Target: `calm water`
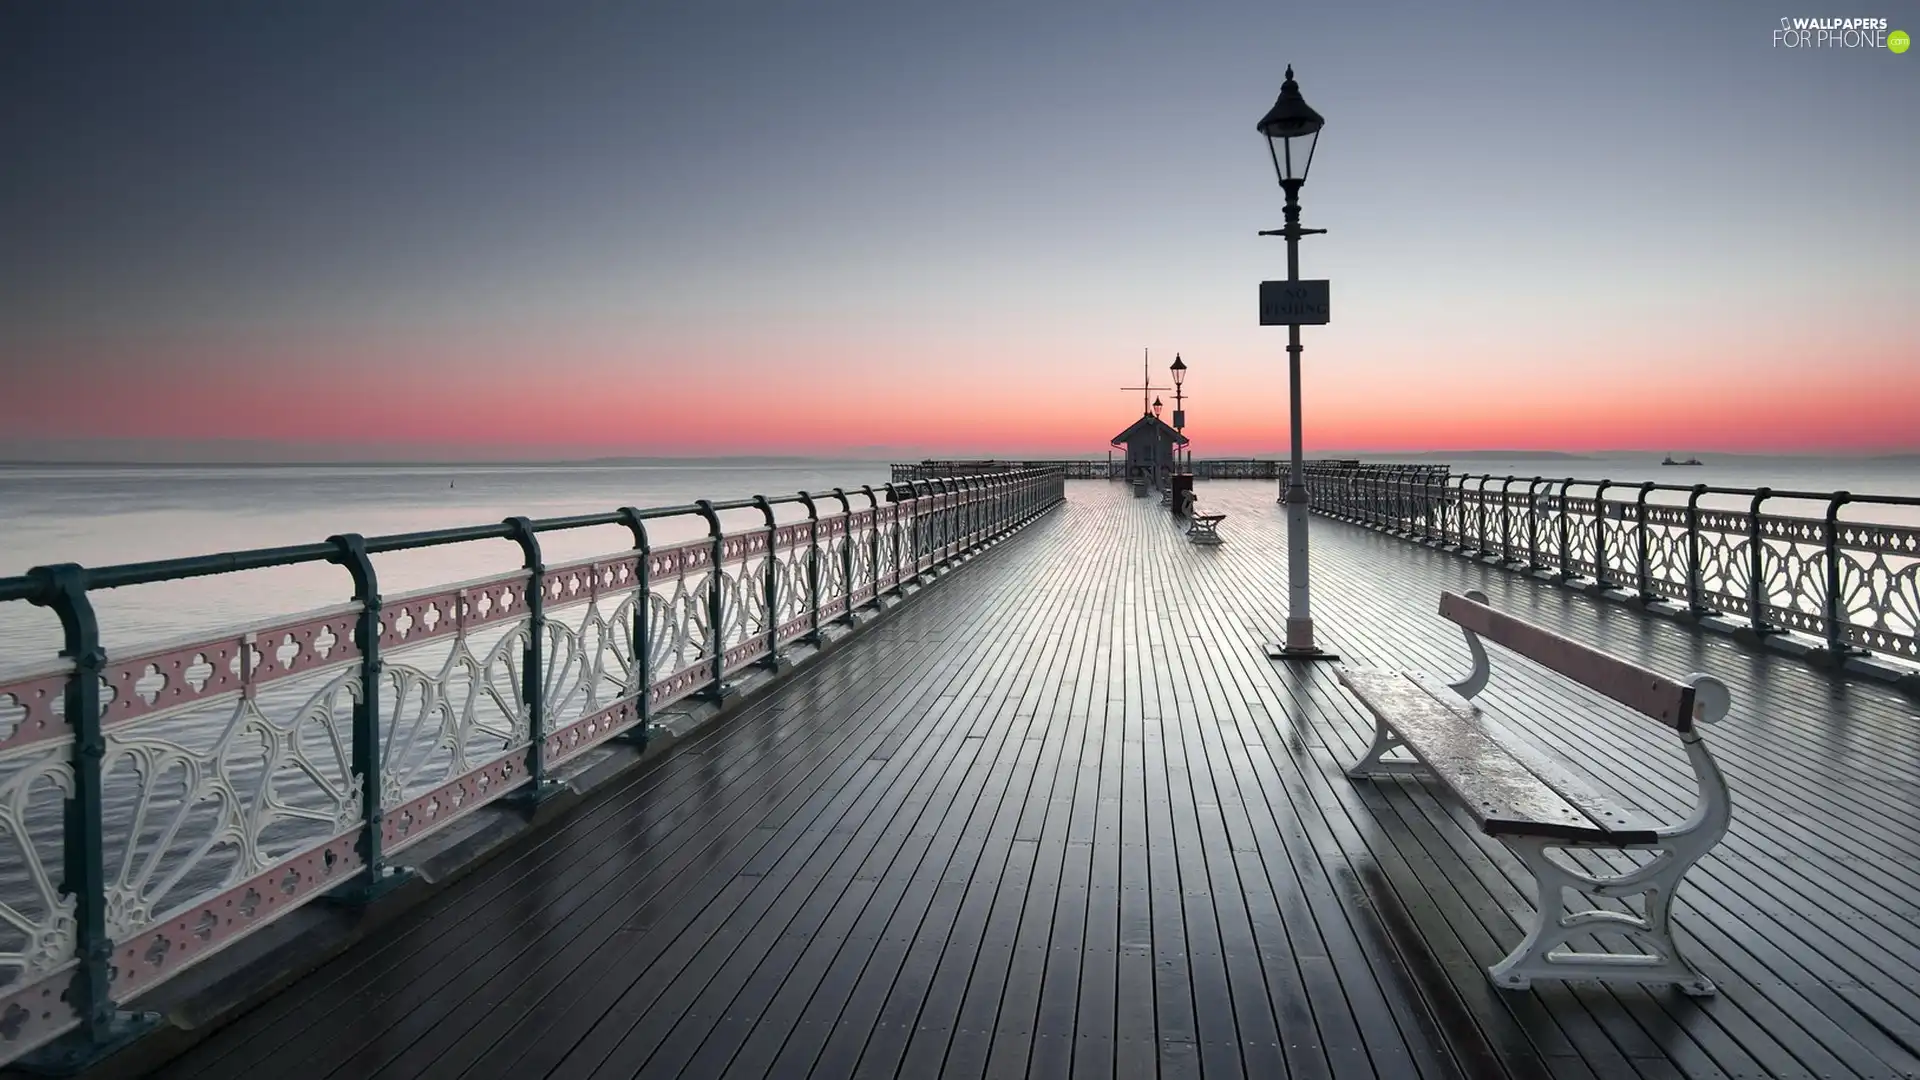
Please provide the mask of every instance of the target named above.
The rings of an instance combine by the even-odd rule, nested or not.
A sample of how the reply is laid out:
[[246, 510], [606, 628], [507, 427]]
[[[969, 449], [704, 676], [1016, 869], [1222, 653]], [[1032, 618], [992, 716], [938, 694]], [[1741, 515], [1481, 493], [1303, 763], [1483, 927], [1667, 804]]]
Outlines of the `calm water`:
[[[582, 466], [188, 467], [0, 467], [0, 576], [19, 574], [36, 565], [68, 561], [93, 566], [312, 542], [349, 531], [369, 536], [495, 522], [513, 514], [537, 518], [605, 511], [625, 505], [649, 507], [885, 483], [887, 464], [863, 461], [791, 462]], [[96, 592], [105, 641], [112, 652], [345, 602], [351, 586], [341, 568], [317, 564]], [[375, 557], [382, 592], [391, 595], [509, 571], [520, 565], [516, 544], [490, 541]], [[0, 603], [0, 673], [47, 664], [58, 647], [56, 621], [44, 610]], [[542, 535], [548, 564], [629, 549], [632, 536], [618, 527]], [[649, 525], [656, 545], [705, 535], [705, 523], [690, 516]], [[762, 521], [757, 510], [724, 516], [729, 529]], [[804, 519], [804, 509], [787, 507], [780, 520]]]
[[[342, 531], [374, 535], [492, 522], [513, 514], [542, 517], [604, 511], [623, 505], [646, 507], [886, 482], [885, 462], [813, 460], [585, 466], [0, 467], [0, 575], [16, 574], [38, 564], [71, 561], [93, 566], [318, 541]], [[115, 652], [339, 603], [350, 595], [345, 573], [337, 567], [323, 565], [275, 569], [96, 593], [106, 643]], [[1797, 458], [1712, 458], [1701, 468], [1662, 468], [1652, 456], [1542, 460], [1463, 457], [1448, 462], [1459, 472], [1724, 485], [1920, 496], [1920, 462]], [[518, 548], [502, 540], [378, 557], [382, 591], [389, 595], [500, 573], [518, 566]], [[0, 605], [0, 672], [43, 666], [57, 647], [57, 626], [47, 612], [16, 603]], [[625, 529], [605, 528], [543, 537], [548, 563], [624, 550], [631, 544]], [[689, 518], [660, 522], [651, 530], [657, 544], [703, 535], [704, 523]], [[1920, 523], [1920, 512], [1861, 509], [1851, 516]], [[1777, 512], [1818, 514], [1822, 507], [1780, 501], [1769, 505]], [[757, 511], [729, 516], [729, 528], [756, 523]], [[782, 511], [782, 521], [805, 516], [795, 507]]]
[[[1456, 473], [1479, 475], [1610, 480], [1618, 484], [1637, 484], [1648, 481], [1676, 485], [1706, 484], [1716, 486], [1828, 492], [1840, 490], [1866, 494], [1920, 497], [1920, 458], [1882, 459], [1791, 457], [1719, 457], [1701, 454], [1702, 467], [1667, 467], [1659, 464], [1659, 455], [1607, 455], [1572, 459], [1530, 459], [1479, 457], [1403, 459], [1451, 465]], [[1390, 461], [1397, 459], [1385, 457], [1371, 460]]]

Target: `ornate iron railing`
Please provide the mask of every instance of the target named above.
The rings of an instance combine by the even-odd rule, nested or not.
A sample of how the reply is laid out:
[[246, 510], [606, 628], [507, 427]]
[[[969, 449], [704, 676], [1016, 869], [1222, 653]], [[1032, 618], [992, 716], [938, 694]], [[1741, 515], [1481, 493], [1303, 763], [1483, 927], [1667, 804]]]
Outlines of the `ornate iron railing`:
[[[1024, 523], [1064, 498], [1060, 471], [1022, 470], [820, 493], [603, 513], [370, 538], [346, 534], [315, 544], [101, 568], [50, 565], [0, 582], [0, 600], [51, 607], [64, 629], [57, 666], [0, 680], [0, 866], [12, 867], [0, 883], [0, 1064], [71, 1032], [69, 1049], [108, 1046], [133, 1024], [119, 1006], [319, 895], [371, 898], [399, 878], [393, 859], [446, 825], [510, 794], [537, 800], [557, 766], [616, 736], [642, 741], [659, 710], [696, 694], [719, 698], [742, 668], [779, 661], [780, 650], [925, 575], [935, 567]], [[240, 630], [109, 657], [90, 596], [104, 589], [306, 563], [338, 564], [353, 587], [349, 603]], [[373, 559], [383, 553], [483, 541], [515, 543], [521, 571], [397, 597], [382, 594]], [[542, 537], [597, 525], [626, 528], [632, 546], [600, 558], [547, 566]], [[648, 523], [688, 515], [705, 521], [706, 537], [653, 547]], [[723, 529], [722, 513], [758, 510], [759, 525]]]
[[[1920, 498], [1822, 492], [1462, 474], [1420, 467], [1361, 465], [1309, 469], [1309, 492], [1315, 510], [1436, 546], [1655, 602], [1670, 602], [1693, 614], [1730, 616], [1758, 635], [1794, 632], [1819, 638], [1832, 660], [1871, 652], [1911, 664], [1920, 662]], [[1905, 516], [1904, 522], [1842, 519], [1848, 507], [1881, 508], [1881, 517]], [[1769, 502], [1824, 506], [1820, 514], [1767, 513]]]

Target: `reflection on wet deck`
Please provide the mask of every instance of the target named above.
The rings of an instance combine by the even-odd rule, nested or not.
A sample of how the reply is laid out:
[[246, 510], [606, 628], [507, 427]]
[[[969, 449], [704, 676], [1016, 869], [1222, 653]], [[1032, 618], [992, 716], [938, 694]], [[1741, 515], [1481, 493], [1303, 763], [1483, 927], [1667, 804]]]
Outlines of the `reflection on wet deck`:
[[[1684, 946], [1722, 991], [1704, 1002], [1669, 991], [1548, 983], [1522, 994], [1493, 990], [1482, 970], [1514, 945], [1533, 902], [1531, 878], [1461, 810], [1414, 780], [1351, 783], [1341, 771], [1366, 748], [1371, 727], [1324, 666], [1278, 667], [1260, 655], [1284, 617], [1284, 525], [1269, 482], [1206, 482], [1202, 504], [1227, 515], [1221, 548], [1189, 546], [1160, 508], [1103, 482], [1075, 482], [1061, 508], [772, 695], [687, 741], [533, 842], [510, 852], [192, 1050], [163, 1073], [172, 1077], [687, 1076], [1916, 1076], [1920, 1057], [1920, 709], [1888, 688], [1843, 683], [1795, 662], [1339, 523], [1315, 520], [1316, 614], [1323, 638], [1351, 659], [1450, 671], [1466, 662], [1457, 632], [1432, 614], [1441, 588], [1480, 588], [1500, 607], [1672, 674], [1711, 670], [1734, 688], [1734, 715], [1707, 734], [1735, 790], [1733, 832], [1686, 880], [1676, 915]], [[1686, 812], [1692, 779], [1668, 732], [1607, 717], [1611, 705], [1518, 662], [1499, 664], [1484, 700], [1515, 728], [1632, 803], [1675, 820]]]

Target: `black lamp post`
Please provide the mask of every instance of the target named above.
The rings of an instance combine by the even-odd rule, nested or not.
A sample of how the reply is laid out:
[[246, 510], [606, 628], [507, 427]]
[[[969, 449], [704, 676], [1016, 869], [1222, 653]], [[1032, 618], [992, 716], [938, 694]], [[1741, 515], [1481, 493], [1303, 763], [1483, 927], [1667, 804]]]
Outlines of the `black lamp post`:
[[[1269, 657], [1293, 659], [1335, 659], [1316, 646], [1311, 614], [1308, 561], [1309, 494], [1304, 484], [1301, 395], [1301, 352], [1299, 316], [1288, 323], [1291, 430], [1291, 467], [1284, 500], [1287, 506], [1289, 599], [1284, 644], [1267, 646]], [[1256, 127], [1267, 140], [1276, 175], [1285, 196], [1285, 228], [1260, 233], [1283, 236], [1287, 242], [1288, 283], [1299, 282], [1298, 244], [1300, 237], [1326, 231], [1300, 227], [1299, 190], [1304, 186], [1324, 119], [1304, 101], [1289, 64], [1279, 97]]]
[[[1183, 433], [1185, 418], [1183, 406], [1183, 383], [1187, 368], [1178, 352], [1175, 360], [1170, 367], [1176, 395], [1173, 417], [1173, 426], [1177, 432]], [[1175, 452], [1176, 466], [1179, 460], [1179, 449], [1176, 445]]]

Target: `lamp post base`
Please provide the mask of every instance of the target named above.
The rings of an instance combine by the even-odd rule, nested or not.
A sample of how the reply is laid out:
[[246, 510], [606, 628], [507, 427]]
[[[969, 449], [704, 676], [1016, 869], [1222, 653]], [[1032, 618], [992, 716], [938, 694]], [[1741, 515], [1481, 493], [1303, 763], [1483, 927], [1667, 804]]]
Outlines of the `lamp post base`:
[[1302, 661], [1339, 661], [1339, 654], [1323, 650], [1316, 646], [1307, 646], [1303, 648], [1293, 648], [1277, 643], [1267, 643], [1262, 646], [1267, 658], [1273, 660]]
[[1338, 655], [1320, 648], [1314, 643], [1313, 623], [1310, 618], [1288, 618], [1286, 626], [1286, 643], [1269, 643], [1262, 646], [1268, 659], [1279, 660], [1320, 661], [1338, 661]]

